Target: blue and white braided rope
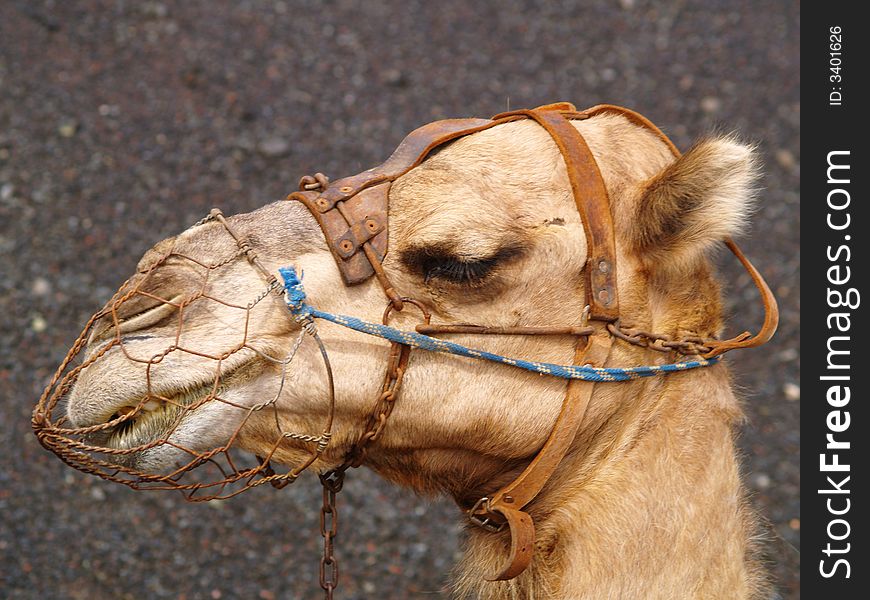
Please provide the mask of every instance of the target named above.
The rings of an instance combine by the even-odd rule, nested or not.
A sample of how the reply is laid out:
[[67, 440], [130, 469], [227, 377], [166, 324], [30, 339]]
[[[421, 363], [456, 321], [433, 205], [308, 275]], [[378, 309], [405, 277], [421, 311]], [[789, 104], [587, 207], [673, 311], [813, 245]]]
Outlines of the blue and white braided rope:
[[302, 286], [301, 279], [293, 268], [282, 267], [278, 269], [285, 283], [287, 305], [291, 313], [302, 323], [316, 317], [360, 332], [416, 348], [496, 362], [559, 378], [598, 382], [616, 382], [709, 366], [718, 363], [718, 357], [661, 365], [640, 366], [623, 368], [602, 368], [572, 365], [562, 365], [511, 358], [410, 331], [404, 331], [386, 325], [368, 322], [355, 317], [334, 314], [316, 309], [305, 302], [306, 296]]

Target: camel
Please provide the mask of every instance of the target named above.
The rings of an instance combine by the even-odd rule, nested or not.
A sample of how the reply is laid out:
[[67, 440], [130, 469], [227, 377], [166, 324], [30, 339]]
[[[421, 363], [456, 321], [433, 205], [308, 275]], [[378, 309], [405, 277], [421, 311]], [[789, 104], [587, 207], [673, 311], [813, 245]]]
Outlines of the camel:
[[[707, 368], [595, 387], [583, 424], [554, 475], [526, 509], [536, 522], [535, 553], [528, 570], [508, 581], [486, 581], [482, 575], [497, 569], [507, 553], [508, 535], [469, 526], [453, 584], [455, 597], [491, 599], [767, 598], [773, 592], [761, 560], [760, 528], [742, 486], [734, 436], [743, 416], [724, 361]], [[382, 266], [398, 290], [424, 304], [435, 322], [498, 325], [576, 325], [584, 310], [583, 273], [587, 259], [587, 239], [570, 190], [565, 166], [553, 140], [534, 122], [519, 119], [452, 141], [395, 181], [389, 193], [389, 249]], [[140, 469], [171, 470], [186, 446], [205, 452], [236, 432], [247, 408], [274, 396], [275, 413], [252, 413], [235, 436], [234, 446], [261, 456], [270, 451], [277, 421], [287, 431], [317, 431], [327, 414], [329, 393], [318, 346], [302, 342], [288, 368], [264, 357], [289, 355], [301, 329], [278, 294], [263, 295], [264, 279], [237, 251], [236, 242], [220, 223], [206, 221], [154, 246], [140, 261], [138, 277], [170, 250], [208, 263], [225, 262], [208, 282], [213, 297], [258, 299], [243, 323], [220, 301], [186, 307], [181, 343], [165, 318], [178, 307], [135, 300], [113, 327], [121, 331], [92, 334], [85, 352], [94, 357], [112, 334], [124, 337], [126, 349], [106, 352], [82, 370], [68, 397], [67, 418], [76, 428], [97, 425], [136, 409], [143, 414], [114, 439], [118, 447], [146, 444], [166, 430], [174, 412], [165, 402], [150, 400], [143, 406], [144, 366], [125, 356], [152, 357], [178, 342], [218, 356], [245, 335], [258, 352], [236, 352], [223, 361], [222, 402], [204, 402], [173, 427], [173, 445], [154, 446], [129, 459]], [[660, 137], [619, 114], [602, 114], [571, 122], [586, 141], [600, 169], [610, 199], [619, 268], [617, 283], [623, 317], [640, 328], [674, 335], [718, 336], [724, 329], [720, 289], [708, 256], [722, 240], [742, 232], [750, 212], [758, 170], [754, 149], [731, 136], [706, 137], [677, 159]], [[388, 425], [366, 452], [364, 465], [387, 480], [422, 494], [447, 494], [461, 504], [484, 495], [517, 476], [547, 439], [565, 396], [567, 381], [451, 355], [414, 351]], [[321, 309], [380, 323], [385, 297], [376, 280], [345, 286], [318, 224], [301, 203], [281, 201], [226, 219], [255, 249], [266, 272], [291, 264], [302, 273], [309, 302]], [[336, 467], [361, 434], [380, 386], [390, 344], [323, 321], [316, 326], [332, 364], [336, 401], [331, 440], [312, 468], [322, 472]], [[152, 389], [183, 404], [205, 396], [214, 370], [203, 356], [169, 354], [148, 373]], [[571, 365], [576, 339], [572, 336], [511, 336], [460, 334], [451, 339], [503, 355]], [[187, 263], [169, 261], [153, 280], [155, 295], [175, 300], [191, 293]], [[616, 342], [607, 366], [661, 364], [669, 358], [648, 348]], [[310, 454], [304, 440], [289, 440], [269, 455], [274, 464], [299, 464]], [[419, 312], [394, 313], [391, 325], [411, 329], [419, 322]]]

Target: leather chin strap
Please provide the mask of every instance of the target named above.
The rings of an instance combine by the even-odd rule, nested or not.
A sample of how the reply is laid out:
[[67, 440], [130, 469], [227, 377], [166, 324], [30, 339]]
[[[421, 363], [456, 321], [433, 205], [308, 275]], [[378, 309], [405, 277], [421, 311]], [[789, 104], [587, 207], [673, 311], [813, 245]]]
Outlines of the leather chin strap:
[[[300, 191], [289, 195], [287, 199], [301, 201], [317, 219], [346, 284], [351, 286], [376, 276], [394, 307], [401, 309], [402, 299], [390, 283], [381, 265], [388, 248], [388, 199], [391, 183], [421, 163], [431, 151], [453, 140], [513, 120], [532, 119], [544, 128], [553, 139], [563, 158], [574, 198], [586, 234], [588, 256], [583, 280], [591, 333], [578, 337], [573, 364], [605, 367], [614, 341], [606, 326], [619, 318], [615, 237], [608, 195], [600, 170], [586, 142], [570, 121], [589, 118], [604, 113], [616, 113], [656, 134], [678, 158], [679, 150], [655, 125], [634, 111], [613, 105], [599, 105], [580, 112], [571, 103], [556, 103], [529, 110], [505, 112], [488, 119], [451, 119], [427, 124], [408, 135], [384, 164], [354, 176], [339, 180], [318, 191]], [[535, 534], [533, 519], [523, 509], [536, 498], [570, 449], [595, 389], [595, 382], [571, 380], [561, 410], [546, 442], [523, 472], [510, 483], [466, 509], [471, 521], [493, 532], [509, 527], [511, 544], [508, 560], [489, 580], [506, 580], [516, 577], [529, 566], [534, 552]], [[771, 338], [779, 318], [775, 300], [766, 282], [730, 238], [724, 242], [748, 270], [764, 301], [765, 324], [755, 337], [746, 332], [728, 340], [711, 342], [705, 359], [733, 349], [759, 346]]]

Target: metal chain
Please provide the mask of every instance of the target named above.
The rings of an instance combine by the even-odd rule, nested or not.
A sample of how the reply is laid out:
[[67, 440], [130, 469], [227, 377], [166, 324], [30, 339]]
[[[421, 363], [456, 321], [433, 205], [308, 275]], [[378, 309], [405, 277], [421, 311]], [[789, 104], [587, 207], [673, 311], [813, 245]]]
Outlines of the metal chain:
[[343, 486], [345, 471], [346, 467], [330, 471], [319, 476], [323, 489], [323, 498], [320, 516], [320, 532], [323, 539], [323, 551], [320, 563], [320, 572], [319, 579], [321, 587], [324, 591], [326, 600], [333, 600], [334, 591], [338, 584], [339, 578], [338, 562], [334, 553], [334, 540], [337, 535], [338, 526], [337, 495]]
[[[336, 504], [337, 494], [342, 488], [347, 469], [359, 467], [364, 460], [368, 446], [378, 439], [394, 407], [409, 360], [411, 347], [397, 343], [392, 343], [383, 385], [374, 410], [367, 421], [364, 433], [351, 448], [340, 466], [319, 476], [323, 489], [323, 499], [320, 516], [320, 530], [324, 543], [320, 566], [320, 584], [324, 591], [326, 600], [332, 600], [334, 592], [339, 580], [339, 571], [337, 559], [334, 553], [334, 540], [337, 536], [338, 516]], [[431, 316], [422, 305], [412, 299], [402, 299], [420, 309], [427, 325]], [[395, 307], [390, 303], [385, 311], [383, 320], [386, 325]]]
[[[366, 424], [364, 432], [348, 453], [345, 460], [345, 464], [354, 468], [359, 467], [364, 460], [368, 446], [379, 438], [394, 407], [409, 360], [411, 347], [392, 341], [382, 390]], [[425, 323], [429, 323], [431, 315], [422, 304], [412, 298], [402, 297], [403, 305], [411, 304], [420, 310]], [[391, 313], [401, 311], [389, 302], [382, 318], [383, 324], [388, 325]]]
[[338, 509], [336, 505], [336, 497], [344, 484], [344, 476], [347, 469], [360, 466], [365, 458], [367, 446], [378, 438], [392, 411], [398, 391], [401, 384], [412, 348], [394, 343], [390, 351], [390, 357], [382, 391], [377, 403], [375, 411], [369, 417], [365, 432], [347, 454], [343, 463], [337, 468], [320, 475], [320, 482], [323, 487], [323, 503], [320, 509], [320, 534], [323, 538], [323, 554], [320, 559], [320, 586], [323, 590], [326, 600], [332, 600], [335, 589], [338, 585], [338, 560], [335, 556], [334, 540], [338, 534]]
[[676, 340], [671, 336], [664, 334], [653, 333], [640, 329], [623, 326], [618, 320], [607, 324], [608, 331], [615, 337], [628, 343], [661, 352], [674, 352], [688, 356], [705, 354], [711, 351], [713, 347], [708, 344], [716, 340], [702, 338], [698, 336], [687, 336]]
[[409, 357], [411, 348], [397, 343], [392, 343], [384, 382], [374, 410], [370, 415], [365, 427], [365, 431], [348, 453], [346, 460], [347, 465], [354, 468], [359, 467], [365, 459], [368, 446], [379, 438], [392, 411], [402, 382]]
[[351, 467], [355, 468], [361, 465], [365, 457], [367, 446], [379, 436], [393, 408], [408, 360], [411, 347], [393, 343], [382, 393], [379, 397], [375, 410], [368, 420], [365, 432], [348, 453], [340, 466], [319, 476], [323, 490], [323, 497], [320, 515], [320, 532], [323, 539], [323, 549], [320, 564], [320, 586], [324, 590], [326, 600], [333, 600], [334, 593], [339, 581], [339, 567], [334, 552], [334, 543], [338, 528], [337, 494], [342, 489], [346, 470]]

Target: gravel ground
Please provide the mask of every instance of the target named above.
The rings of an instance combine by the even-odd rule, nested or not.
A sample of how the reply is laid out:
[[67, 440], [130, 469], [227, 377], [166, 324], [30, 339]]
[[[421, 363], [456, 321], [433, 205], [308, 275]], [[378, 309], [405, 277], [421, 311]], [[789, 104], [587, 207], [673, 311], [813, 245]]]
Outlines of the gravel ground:
[[[568, 99], [582, 106], [611, 101], [641, 110], [685, 148], [697, 136], [714, 129], [736, 130], [757, 143], [766, 163], [765, 191], [745, 249], [766, 274], [782, 305], [782, 325], [774, 344], [731, 357], [749, 417], [741, 438], [746, 476], [757, 506], [770, 521], [771, 563], [785, 599], [798, 598], [799, 496], [799, 7], [797, 2], [642, 2], [407, 2], [196, 0], [181, 2], [2, 0], [0, 8], [0, 429], [0, 596], [7, 598], [175, 598], [316, 598], [318, 488], [312, 478], [282, 492], [258, 488], [231, 502], [187, 506], [177, 494], [135, 493], [70, 470], [39, 447], [29, 428], [31, 406], [85, 320], [133, 268], [143, 251], [160, 238], [179, 231], [218, 205], [227, 213], [249, 211], [294, 189], [300, 175], [320, 170], [338, 177], [380, 163], [408, 130], [445, 116], [485, 116], [504, 109]], [[457, 511], [446, 501], [429, 502], [388, 486], [367, 472], [355, 472], [342, 496], [341, 598], [440, 597], [459, 543]], [[760, 322], [759, 306], [748, 278], [733, 261], [721, 261], [730, 307], [738, 322]]]

